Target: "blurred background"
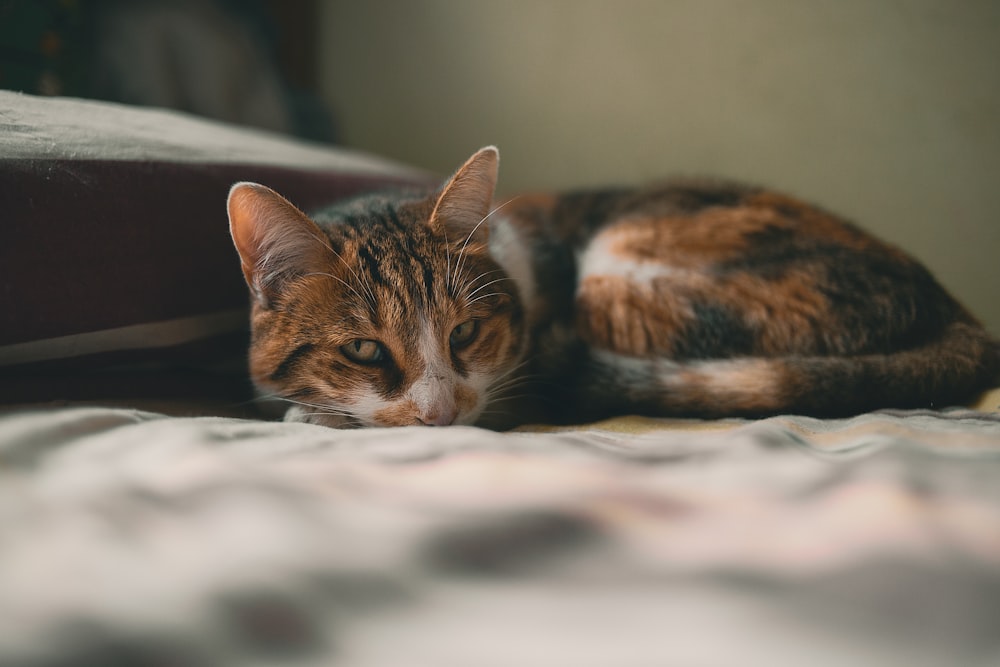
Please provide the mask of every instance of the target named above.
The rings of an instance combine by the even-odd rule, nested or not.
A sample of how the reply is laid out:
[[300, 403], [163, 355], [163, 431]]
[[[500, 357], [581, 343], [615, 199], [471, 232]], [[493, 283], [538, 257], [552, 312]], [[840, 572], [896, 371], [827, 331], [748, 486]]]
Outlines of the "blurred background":
[[917, 256], [998, 335], [1000, 330], [1000, 166], [1000, 1], [899, 0], [820, 2], [709, 0], [301, 0], [0, 0], [0, 87], [39, 94], [74, 95], [171, 108], [368, 151], [447, 174], [480, 145], [497, 144], [502, 152], [501, 192], [645, 181], [675, 174], [724, 176], [774, 186], [840, 213]]

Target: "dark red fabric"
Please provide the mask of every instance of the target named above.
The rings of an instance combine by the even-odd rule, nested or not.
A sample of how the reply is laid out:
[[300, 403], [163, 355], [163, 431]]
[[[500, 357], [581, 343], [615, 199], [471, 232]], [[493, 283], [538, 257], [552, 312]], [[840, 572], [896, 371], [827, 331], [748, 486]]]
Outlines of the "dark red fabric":
[[[232, 183], [247, 180], [269, 185], [306, 211], [351, 195], [415, 181], [381, 175], [303, 170], [257, 165], [97, 160], [0, 160], [0, 346], [248, 308], [248, 293], [228, 229], [225, 201]], [[166, 348], [151, 345], [146, 349], [110, 349], [92, 354], [0, 366], [0, 402], [12, 402], [176, 396], [245, 400], [251, 387], [241, 364], [246, 354], [247, 330], [226, 331]]]
[[0, 161], [0, 345], [23, 342], [215, 312], [245, 306], [248, 295], [229, 234], [225, 203], [229, 188], [235, 181], [252, 180], [274, 188], [305, 210], [360, 192], [398, 183], [383, 176], [301, 171], [276, 167], [121, 161]]

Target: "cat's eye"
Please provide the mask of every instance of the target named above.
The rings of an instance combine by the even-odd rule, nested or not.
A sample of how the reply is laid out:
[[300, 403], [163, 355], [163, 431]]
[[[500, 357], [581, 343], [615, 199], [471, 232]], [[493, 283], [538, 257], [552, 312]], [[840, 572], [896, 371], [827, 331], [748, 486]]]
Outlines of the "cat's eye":
[[340, 351], [349, 359], [357, 363], [369, 365], [381, 363], [386, 359], [386, 353], [383, 346], [378, 341], [363, 339], [357, 339], [345, 345], [341, 346]]
[[470, 344], [474, 339], [478, 333], [479, 325], [478, 320], [473, 319], [460, 324], [453, 329], [449, 338], [449, 342], [453, 348], [461, 348]]

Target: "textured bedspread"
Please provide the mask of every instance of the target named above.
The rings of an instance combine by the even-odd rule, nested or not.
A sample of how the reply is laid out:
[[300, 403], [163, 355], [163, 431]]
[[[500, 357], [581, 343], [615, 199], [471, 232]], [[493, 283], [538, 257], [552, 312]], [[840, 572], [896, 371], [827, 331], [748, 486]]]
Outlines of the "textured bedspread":
[[15, 413], [0, 420], [0, 665], [429, 665], [441, 666], [838, 665], [1000, 665], [1000, 413], [878, 413], [847, 420], [776, 418], [759, 422], [692, 422], [622, 419], [575, 431], [494, 433], [468, 428], [335, 431], [314, 426], [215, 418], [174, 418], [127, 410], [83, 408]]

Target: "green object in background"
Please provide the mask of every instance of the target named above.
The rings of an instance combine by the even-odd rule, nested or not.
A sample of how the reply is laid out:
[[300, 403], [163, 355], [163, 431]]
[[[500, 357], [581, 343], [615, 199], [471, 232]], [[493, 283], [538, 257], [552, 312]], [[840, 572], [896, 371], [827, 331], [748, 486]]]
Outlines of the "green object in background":
[[78, 0], [0, 0], [0, 88], [42, 95], [83, 95], [86, 91], [89, 59], [86, 45], [90, 38], [85, 3]]

